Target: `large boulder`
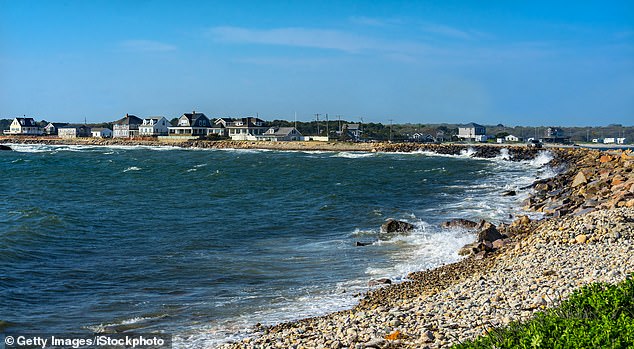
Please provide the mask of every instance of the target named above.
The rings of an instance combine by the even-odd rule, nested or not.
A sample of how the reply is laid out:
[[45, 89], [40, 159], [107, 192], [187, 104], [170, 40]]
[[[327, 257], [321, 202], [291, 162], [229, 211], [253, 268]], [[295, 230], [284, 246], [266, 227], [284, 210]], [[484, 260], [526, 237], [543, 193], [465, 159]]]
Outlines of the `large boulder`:
[[454, 220], [444, 222], [440, 225], [444, 228], [451, 228], [455, 227], [462, 228], [471, 229], [475, 228], [478, 224], [478, 223], [468, 220], [464, 219], [452, 219]]
[[485, 241], [492, 242], [496, 240], [504, 238], [504, 236], [497, 230], [496, 226], [482, 219], [478, 225], [478, 239], [477, 241], [481, 242]]
[[8, 146], [0, 144], [0, 150], [10, 150], [8, 151], [12, 150], [12, 148]]
[[381, 227], [381, 232], [386, 233], [400, 233], [409, 232], [413, 230], [415, 226], [411, 224], [403, 221], [400, 221], [392, 219], [388, 219]]

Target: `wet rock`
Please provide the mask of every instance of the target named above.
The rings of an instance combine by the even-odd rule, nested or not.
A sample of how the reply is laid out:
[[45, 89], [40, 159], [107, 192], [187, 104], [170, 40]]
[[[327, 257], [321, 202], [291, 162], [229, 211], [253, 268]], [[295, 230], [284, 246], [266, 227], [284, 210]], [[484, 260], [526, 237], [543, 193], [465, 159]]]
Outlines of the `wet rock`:
[[403, 221], [400, 221], [392, 219], [388, 219], [388, 221], [381, 226], [381, 232], [386, 233], [398, 233], [409, 232], [413, 230], [415, 226], [411, 224]]
[[489, 222], [482, 220], [478, 225], [478, 237], [477, 241], [481, 242], [483, 241], [487, 241], [491, 242], [502, 238], [505, 236], [502, 236], [494, 225]]
[[475, 228], [478, 224], [478, 223], [468, 220], [464, 219], [452, 219], [454, 220], [444, 222], [440, 225], [444, 228], [448, 228], [457, 227], [462, 228], [471, 229]]
[[5, 146], [7, 145], [0, 144], [0, 150], [7, 150], [9, 151], [13, 149], [9, 146]]
[[368, 285], [370, 287], [381, 285], [385, 285], [392, 284], [392, 283], [391, 279], [387, 278], [382, 278], [378, 279], [369, 280]]
[[355, 246], [359, 247], [372, 245], [374, 243], [372, 242], [363, 242], [357, 241], [355, 244]]
[[508, 190], [510, 191], [506, 191], [502, 193], [502, 196], [513, 196], [517, 195], [517, 194], [515, 190]]

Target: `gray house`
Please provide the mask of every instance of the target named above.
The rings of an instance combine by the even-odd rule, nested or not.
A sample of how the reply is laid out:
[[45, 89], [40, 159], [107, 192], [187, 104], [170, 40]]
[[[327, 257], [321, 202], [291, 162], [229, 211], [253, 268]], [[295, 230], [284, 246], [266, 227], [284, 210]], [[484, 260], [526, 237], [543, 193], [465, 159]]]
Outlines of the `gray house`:
[[133, 115], [126, 114], [124, 117], [116, 121], [113, 125], [113, 138], [127, 138], [134, 137], [139, 135], [139, 127], [143, 122], [143, 120]]
[[172, 126], [168, 127], [169, 131], [169, 136], [192, 137], [203, 137], [207, 135], [212, 127], [211, 123], [204, 113], [197, 113], [194, 111], [191, 113], [184, 113], [178, 120], [177, 126]]
[[483, 126], [472, 122], [468, 124], [459, 126], [458, 131], [458, 138], [463, 140], [484, 142], [487, 139], [486, 134], [486, 128]]
[[271, 127], [264, 134], [256, 136], [258, 140], [277, 141], [297, 141], [302, 140], [302, 136], [300, 132], [294, 127]]

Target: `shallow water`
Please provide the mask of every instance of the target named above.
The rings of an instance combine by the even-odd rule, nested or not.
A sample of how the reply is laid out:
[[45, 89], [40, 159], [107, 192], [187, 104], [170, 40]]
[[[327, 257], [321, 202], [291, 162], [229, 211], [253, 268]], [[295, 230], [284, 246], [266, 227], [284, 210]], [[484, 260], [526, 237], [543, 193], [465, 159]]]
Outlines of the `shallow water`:
[[[149, 147], [110, 147], [13, 145], [14, 152], [0, 152], [0, 173], [5, 180], [0, 195], [0, 313], [0, 320], [12, 322], [15, 330], [80, 331], [124, 330], [159, 331], [175, 334], [175, 347], [202, 347], [247, 335], [253, 323], [267, 324], [322, 314], [352, 306], [371, 278], [388, 277], [398, 282], [411, 272], [458, 260], [457, 249], [474, 238], [466, 231], [438, 229], [438, 223], [451, 218], [487, 219], [497, 223], [511, 220], [526, 192], [514, 197], [500, 197], [500, 192], [528, 185], [537, 177], [551, 175], [542, 166], [548, 159], [547, 154], [531, 162], [506, 162], [504, 153], [492, 160], [474, 159], [468, 156], [437, 156], [426, 153], [400, 154], [332, 152], [293, 152], [245, 150], [201, 150]], [[407, 235], [381, 236], [378, 227], [389, 217], [413, 222], [418, 229]], [[375, 242], [370, 246], [354, 247], [356, 241]]]

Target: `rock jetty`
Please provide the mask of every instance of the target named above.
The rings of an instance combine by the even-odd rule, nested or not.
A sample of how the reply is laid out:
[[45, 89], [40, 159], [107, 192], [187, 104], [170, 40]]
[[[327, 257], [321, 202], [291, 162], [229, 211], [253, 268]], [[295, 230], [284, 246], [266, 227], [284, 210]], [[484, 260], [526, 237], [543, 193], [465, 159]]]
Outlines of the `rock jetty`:
[[[367, 293], [354, 308], [323, 316], [270, 326], [258, 326], [256, 335], [238, 342], [223, 344], [221, 348], [441, 348], [487, 333], [492, 328], [530, 318], [537, 311], [556, 305], [581, 286], [595, 282], [620, 282], [634, 273], [634, 155], [628, 152], [603, 152], [573, 149], [552, 149], [555, 157], [551, 164], [561, 172], [556, 177], [533, 184], [533, 195], [525, 202], [526, 208], [544, 213], [544, 219], [534, 221], [523, 215], [510, 224], [493, 227], [482, 223], [476, 226], [469, 222], [446, 223], [448, 227], [462, 225], [471, 229], [489, 230], [493, 239], [492, 228], [505, 239], [491, 251], [465, 258], [458, 262], [430, 270], [411, 273], [408, 281], [395, 284], [382, 284]], [[379, 151], [418, 151], [417, 145], [390, 145]], [[535, 152], [531, 150], [510, 152], [519, 158]], [[487, 156], [500, 153], [498, 149], [477, 151]], [[459, 152], [460, 148], [442, 147], [447, 152]]]

